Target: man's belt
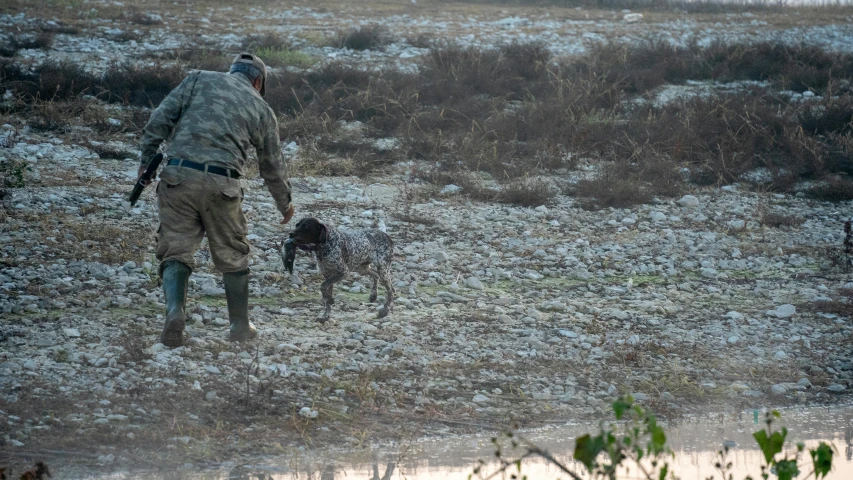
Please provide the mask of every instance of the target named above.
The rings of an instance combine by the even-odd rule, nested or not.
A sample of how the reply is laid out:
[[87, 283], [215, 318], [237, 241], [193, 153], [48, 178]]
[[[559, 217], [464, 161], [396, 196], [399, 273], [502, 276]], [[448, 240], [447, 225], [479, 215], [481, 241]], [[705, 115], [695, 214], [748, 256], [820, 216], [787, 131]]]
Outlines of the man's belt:
[[235, 170], [229, 169], [211, 165], [207, 165], [180, 158], [173, 158], [175, 157], [169, 159], [167, 165], [172, 166], [179, 166], [215, 174], [237, 179], [238, 179], [242, 176]]

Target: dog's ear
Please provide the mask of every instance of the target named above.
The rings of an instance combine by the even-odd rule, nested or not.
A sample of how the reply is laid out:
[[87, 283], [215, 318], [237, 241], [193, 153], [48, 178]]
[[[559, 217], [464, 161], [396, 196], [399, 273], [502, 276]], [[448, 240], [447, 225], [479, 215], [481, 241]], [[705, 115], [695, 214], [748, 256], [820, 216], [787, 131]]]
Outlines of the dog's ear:
[[328, 238], [328, 230], [325, 224], [319, 223], [320, 233], [318, 238], [318, 242], [321, 243], [326, 243], [326, 242]]

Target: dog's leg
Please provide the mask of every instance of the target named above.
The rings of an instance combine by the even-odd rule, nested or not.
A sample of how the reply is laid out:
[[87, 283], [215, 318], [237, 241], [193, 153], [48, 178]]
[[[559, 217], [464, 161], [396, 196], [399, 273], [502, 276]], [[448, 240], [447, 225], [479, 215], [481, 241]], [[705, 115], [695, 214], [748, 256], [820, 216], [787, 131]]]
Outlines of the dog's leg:
[[321, 285], [321, 289], [323, 301], [324, 311], [322, 315], [316, 319], [317, 322], [324, 323], [330, 318], [331, 306], [334, 304], [333, 291], [334, 284], [345, 278], [346, 274], [345, 272], [336, 271], [325, 279]]
[[378, 272], [378, 275], [386, 291], [386, 299], [383, 306], [378, 313], [377, 318], [382, 318], [386, 316], [390, 313], [395, 293], [390, 274], [390, 264]]
[[372, 280], [371, 294], [368, 301], [371, 303], [375, 302], [378, 296], [377, 288], [380, 275], [375, 271], [368, 266], [364, 266], [360, 269], [359, 273], [370, 276]]

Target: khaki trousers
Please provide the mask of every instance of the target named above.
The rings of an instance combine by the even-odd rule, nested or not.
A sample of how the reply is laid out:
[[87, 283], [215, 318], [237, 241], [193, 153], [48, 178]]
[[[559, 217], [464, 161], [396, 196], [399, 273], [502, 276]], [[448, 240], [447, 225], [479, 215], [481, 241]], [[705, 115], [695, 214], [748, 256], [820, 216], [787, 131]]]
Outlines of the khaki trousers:
[[194, 255], [206, 234], [215, 268], [223, 273], [239, 272], [247, 269], [250, 248], [247, 237], [247, 221], [242, 210], [243, 190], [241, 180], [178, 166], [166, 166], [161, 172], [157, 189], [160, 225], [158, 229], [156, 257], [161, 263], [161, 275], [163, 262], [174, 259], [194, 269]]

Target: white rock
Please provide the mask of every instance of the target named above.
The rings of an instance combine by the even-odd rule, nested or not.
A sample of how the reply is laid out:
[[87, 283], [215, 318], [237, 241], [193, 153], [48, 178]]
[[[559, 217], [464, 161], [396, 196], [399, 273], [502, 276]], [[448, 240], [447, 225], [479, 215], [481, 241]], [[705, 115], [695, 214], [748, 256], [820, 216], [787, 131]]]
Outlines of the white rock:
[[474, 403], [481, 404], [489, 403], [490, 399], [486, 396], [482, 394], [478, 394], [474, 396], [472, 400]]
[[650, 215], [650, 218], [652, 222], [658, 222], [665, 221], [667, 217], [666, 216], [666, 215], [661, 212], [656, 211], [652, 211]]
[[629, 13], [623, 16], [623, 21], [627, 23], [637, 23], [643, 20], [643, 15], [639, 13]]
[[796, 312], [796, 307], [790, 304], [784, 304], [779, 306], [774, 310], [768, 310], [766, 313], [767, 315], [772, 316], [779, 318], [787, 318], [793, 316]]
[[699, 202], [698, 198], [692, 195], [685, 195], [677, 201], [678, 204], [684, 207], [694, 208], [699, 206]]
[[454, 184], [449, 184], [444, 186], [440, 192], [442, 194], [448, 195], [452, 195], [458, 193], [463, 189], [459, 186]]
[[438, 251], [433, 254], [433, 258], [436, 262], [441, 263], [448, 261], [450, 258], [448, 254], [444, 251]]
[[313, 419], [318, 417], [319, 412], [316, 410], [314, 410], [309, 407], [302, 407], [299, 412], [299, 415], [305, 418]]
[[468, 277], [465, 281], [465, 283], [469, 288], [477, 290], [480, 290], [484, 289], [484, 285], [478, 278], [474, 277]]
[[63, 331], [67, 337], [72, 338], [77, 338], [81, 337], [81, 335], [78, 329], [74, 328], [64, 328]]
[[788, 388], [781, 384], [775, 384], [770, 387], [770, 393], [774, 395], [785, 395], [783, 394], [787, 393]]

